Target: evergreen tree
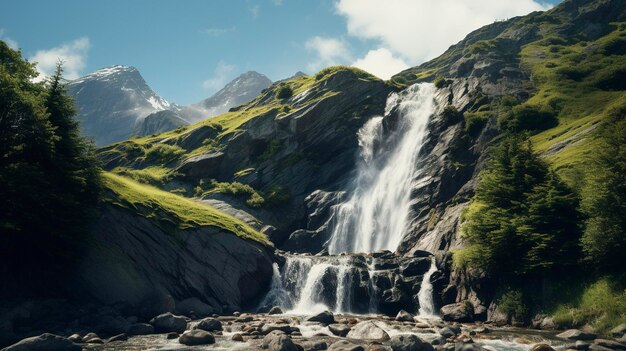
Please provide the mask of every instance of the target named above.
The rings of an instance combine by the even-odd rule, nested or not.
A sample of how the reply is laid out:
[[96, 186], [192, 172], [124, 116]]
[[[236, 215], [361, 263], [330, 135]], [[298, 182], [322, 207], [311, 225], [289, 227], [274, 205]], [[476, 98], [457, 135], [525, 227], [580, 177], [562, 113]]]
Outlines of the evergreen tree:
[[597, 148], [595, 160], [590, 169], [588, 182], [583, 192], [582, 209], [588, 217], [585, 230], [581, 241], [586, 260], [594, 267], [600, 271], [619, 273], [624, 272], [624, 254], [626, 250], [626, 126], [625, 109], [614, 112], [614, 119], [602, 131], [600, 144]]
[[483, 172], [472, 204], [464, 215], [463, 234], [470, 244], [467, 248], [455, 253], [455, 263], [483, 269], [494, 276], [516, 278], [550, 273], [576, 262], [579, 233], [578, 222], [580, 217], [577, 211], [578, 202], [577, 198], [558, 177], [554, 172], [550, 172], [547, 165], [535, 155], [528, 140], [520, 136], [509, 136], [499, 143], [487, 168]]

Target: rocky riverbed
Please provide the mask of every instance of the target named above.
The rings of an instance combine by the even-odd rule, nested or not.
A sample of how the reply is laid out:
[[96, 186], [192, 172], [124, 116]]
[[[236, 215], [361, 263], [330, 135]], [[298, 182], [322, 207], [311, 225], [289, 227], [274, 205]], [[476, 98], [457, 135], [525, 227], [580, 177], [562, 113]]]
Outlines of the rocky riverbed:
[[543, 331], [492, 326], [487, 324], [468, 324], [446, 323], [437, 318], [421, 318], [402, 311], [395, 318], [381, 315], [335, 315], [329, 312], [324, 312], [311, 316], [282, 314], [279, 308], [275, 308], [268, 314], [236, 314], [229, 316], [217, 316], [196, 320], [168, 313], [157, 316], [148, 323], [135, 323], [125, 333], [105, 338], [92, 333], [61, 336], [47, 334], [27, 339], [6, 348], [2, 351], [35, 350], [125, 350], [129, 351], [152, 350], [257, 350], [286, 351], [309, 350], [362, 351], [457, 350], [539, 351], [554, 350], [626, 350], [624, 327], [615, 331], [614, 339], [604, 339], [590, 333], [574, 330], [558, 334], [554, 331]]

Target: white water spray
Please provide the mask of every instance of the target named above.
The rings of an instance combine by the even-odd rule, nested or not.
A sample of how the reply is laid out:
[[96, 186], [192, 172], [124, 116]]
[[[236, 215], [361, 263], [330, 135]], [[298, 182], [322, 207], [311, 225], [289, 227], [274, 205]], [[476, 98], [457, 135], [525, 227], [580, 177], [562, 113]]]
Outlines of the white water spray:
[[427, 123], [434, 110], [434, 85], [427, 83], [414, 85], [397, 94], [393, 94], [388, 98], [385, 115], [396, 109], [399, 114], [395, 131], [390, 135], [383, 135], [383, 117], [372, 118], [361, 129], [358, 134], [361, 156], [354, 189], [348, 201], [337, 206], [335, 214], [335, 226], [328, 247], [330, 254], [362, 252], [372, 252], [380, 250], [396, 250], [406, 232], [408, 215], [410, 211], [410, 194], [411, 182], [418, 167], [416, 163], [427, 132]]
[[431, 277], [433, 273], [437, 271], [436, 261], [434, 257], [432, 257], [431, 265], [429, 269], [425, 274], [422, 281], [418, 295], [419, 309], [419, 315], [427, 317], [435, 315], [435, 308], [433, 300], [433, 286], [431, 282]]

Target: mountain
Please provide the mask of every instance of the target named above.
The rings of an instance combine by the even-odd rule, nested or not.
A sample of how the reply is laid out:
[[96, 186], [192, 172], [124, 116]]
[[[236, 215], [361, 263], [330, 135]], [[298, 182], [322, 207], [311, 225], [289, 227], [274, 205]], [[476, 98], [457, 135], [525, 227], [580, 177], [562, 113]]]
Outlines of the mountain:
[[150, 114], [172, 108], [172, 104], [154, 92], [147, 84], [137, 69], [132, 67], [118, 65], [101, 69], [71, 82], [68, 85], [69, 94], [74, 98], [78, 113], [77, 118], [80, 122], [82, 134], [93, 139], [97, 145], [104, 145], [127, 139], [131, 136], [137, 123]]
[[189, 124], [189, 122], [181, 117], [179, 110], [162, 110], [150, 114], [137, 122], [132, 132], [132, 136], [146, 136], [166, 132]]
[[189, 122], [195, 122], [227, 112], [230, 108], [238, 106], [248, 102], [252, 100], [261, 93], [261, 91], [269, 87], [273, 83], [270, 79], [264, 75], [254, 71], [249, 71], [236, 78], [210, 97], [197, 103], [184, 107], [182, 113]]

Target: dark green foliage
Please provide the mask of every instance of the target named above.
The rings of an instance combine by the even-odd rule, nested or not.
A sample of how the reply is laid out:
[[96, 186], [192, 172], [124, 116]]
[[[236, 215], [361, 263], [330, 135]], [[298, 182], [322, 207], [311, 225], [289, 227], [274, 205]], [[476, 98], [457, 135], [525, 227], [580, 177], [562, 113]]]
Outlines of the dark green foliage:
[[276, 97], [279, 99], [287, 99], [293, 96], [293, 91], [291, 87], [287, 84], [280, 84], [276, 92]]
[[264, 197], [266, 201], [269, 205], [273, 205], [276, 206], [281, 205], [287, 202], [290, 198], [290, 194], [288, 189], [278, 186], [273, 186], [264, 193]]
[[519, 289], [515, 289], [509, 288], [499, 296], [498, 300], [498, 306], [502, 312], [514, 317], [518, 320], [522, 320], [528, 312], [528, 308], [525, 303], [523, 297], [523, 292]]
[[619, 66], [614, 66], [606, 69], [599, 72], [595, 78], [594, 85], [599, 88], [603, 90], [610, 90], [615, 91], [626, 90], [626, 65]]
[[596, 149], [597, 155], [590, 167], [588, 183], [583, 192], [582, 209], [589, 218], [586, 223], [586, 228], [582, 240], [582, 246], [587, 260], [599, 271], [624, 272], [624, 254], [626, 250], [626, 119], [623, 110], [616, 112], [619, 119], [605, 126], [602, 132], [600, 145]]
[[442, 76], [437, 76], [433, 82], [436, 88], [440, 89], [446, 86], [447, 86], [447, 80]]
[[445, 126], [449, 126], [457, 123], [463, 120], [463, 114], [458, 111], [454, 106], [450, 105], [449, 105], [444, 108], [444, 109], [442, 113], [443, 120]]
[[[0, 199], [0, 229], [2, 242], [0, 246], [0, 271], [4, 277], [3, 290], [0, 294], [19, 294], [25, 291], [13, 290], [18, 287], [28, 291], [34, 290], [38, 284], [49, 287], [49, 292], [53, 293], [58, 281], [58, 273], [76, 256], [92, 209], [96, 205], [100, 188], [100, 174], [92, 145], [79, 135], [78, 126], [73, 117], [75, 112], [72, 100], [66, 95], [61, 76], [62, 71], [59, 65], [55, 74], [45, 83], [33, 83], [31, 79], [37, 75], [33, 65], [22, 59], [21, 53], [8, 48], [5, 43], [0, 41]], [[30, 279], [32, 274], [37, 274], [38, 279]]]
[[464, 114], [465, 120], [465, 130], [469, 135], [473, 137], [477, 137], [480, 133], [484, 127], [489, 118], [489, 114], [484, 112], [467, 112]]
[[533, 131], [540, 131], [555, 127], [558, 123], [557, 113], [552, 108], [548, 107], [524, 104], [513, 107], [509, 113], [501, 117], [498, 122], [501, 128], [512, 132]]
[[562, 268], [573, 265], [578, 258], [577, 245], [580, 234], [578, 224], [580, 217], [577, 211], [578, 199], [560, 180], [554, 172], [548, 170], [547, 165], [534, 154], [529, 142], [518, 136], [509, 136], [499, 144], [487, 169], [483, 171], [472, 204], [464, 216], [463, 232], [470, 244], [467, 248], [455, 253], [455, 259], [457, 264], [480, 268], [501, 279], [511, 279], [557, 272]]

